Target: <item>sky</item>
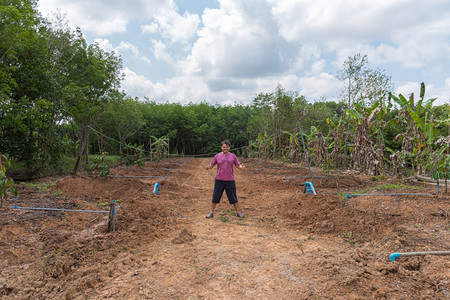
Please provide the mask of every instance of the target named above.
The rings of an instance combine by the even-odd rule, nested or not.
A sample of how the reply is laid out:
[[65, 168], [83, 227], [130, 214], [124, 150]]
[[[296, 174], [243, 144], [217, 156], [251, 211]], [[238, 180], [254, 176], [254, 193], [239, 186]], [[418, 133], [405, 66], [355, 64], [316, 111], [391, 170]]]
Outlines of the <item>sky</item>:
[[379, 70], [391, 77], [396, 93], [407, 97], [413, 92], [418, 100], [421, 81], [426, 85], [425, 99], [438, 97], [434, 105], [450, 103], [450, 1], [444, 0], [195, 0], [38, 0], [38, 9], [44, 17], [51, 17], [56, 12], [64, 14], [69, 25], [73, 28], [79, 27], [88, 43], [97, 43], [107, 52], [113, 51], [122, 58], [125, 77], [121, 86], [127, 95], [161, 103], [167, 102], [184, 104], [205, 102], [223, 105], [250, 104], [258, 94], [273, 92], [279, 84], [287, 91], [296, 91], [310, 102], [319, 100], [338, 101], [344, 84], [336, 78], [347, 58], [359, 53], [367, 55], [369, 68]]

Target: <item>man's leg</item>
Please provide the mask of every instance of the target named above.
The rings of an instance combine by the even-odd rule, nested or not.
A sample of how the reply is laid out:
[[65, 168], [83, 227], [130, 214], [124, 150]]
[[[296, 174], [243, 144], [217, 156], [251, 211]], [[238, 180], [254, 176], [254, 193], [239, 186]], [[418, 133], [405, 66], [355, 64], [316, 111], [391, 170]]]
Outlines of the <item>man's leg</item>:
[[211, 210], [211, 214], [212, 212], [213, 214], [216, 207], [217, 203], [212, 202]]
[[225, 189], [228, 199], [230, 204], [233, 204], [234, 208], [236, 212], [237, 217], [243, 218], [244, 216], [240, 211], [240, 209], [238, 201], [236, 192], [236, 188], [235, 181], [229, 181], [231, 182], [227, 182]]
[[219, 203], [223, 193], [223, 191], [225, 188], [223, 181], [220, 181], [216, 179], [215, 182], [213, 194], [211, 209], [210, 213], [207, 214], [206, 218], [212, 218], [217, 204]]
[[239, 203], [237, 202], [233, 204], [234, 208], [237, 214], [238, 213], [240, 212]]

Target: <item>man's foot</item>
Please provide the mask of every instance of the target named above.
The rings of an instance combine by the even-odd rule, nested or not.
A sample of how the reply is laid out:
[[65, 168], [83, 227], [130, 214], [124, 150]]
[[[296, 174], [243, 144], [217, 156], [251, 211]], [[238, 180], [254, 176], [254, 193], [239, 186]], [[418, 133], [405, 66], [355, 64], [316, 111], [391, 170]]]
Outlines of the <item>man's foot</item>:
[[213, 212], [212, 214], [211, 212], [207, 214], [206, 217], [207, 218], [213, 218]]
[[238, 212], [236, 216], [239, 218], [244, 218], [244, 215], [242, 213]]

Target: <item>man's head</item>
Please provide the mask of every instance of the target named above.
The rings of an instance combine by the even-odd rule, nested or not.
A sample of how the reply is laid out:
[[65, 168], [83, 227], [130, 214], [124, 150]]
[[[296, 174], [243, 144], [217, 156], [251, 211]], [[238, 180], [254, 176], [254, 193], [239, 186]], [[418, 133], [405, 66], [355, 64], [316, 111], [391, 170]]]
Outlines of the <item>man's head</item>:
[[221, 146], [225, 144], [229, 146], [230, 148], [231, 144], [229, 140], [223, 140], [223, 142], [222, 140], [220, 144]]
[[223, 153], [226, 154], [229, 152], [231, 144], [229, 141], [230, 140], [225, 140], [221, 142], [221, 148]]

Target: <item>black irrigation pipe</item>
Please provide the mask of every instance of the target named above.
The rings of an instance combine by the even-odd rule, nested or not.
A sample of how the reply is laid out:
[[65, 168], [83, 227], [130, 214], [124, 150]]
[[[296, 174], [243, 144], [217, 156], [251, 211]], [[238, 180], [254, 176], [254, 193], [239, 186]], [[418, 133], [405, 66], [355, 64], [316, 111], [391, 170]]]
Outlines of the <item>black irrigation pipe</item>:
[[348, 210], [349, 206], [349, 199], [354, 197], [365, 196], [388, 196], [407, 195], [416, 195], [427, 196], [431, 196], [434, 194], [424, 193], [384, 193], [380, 194], [347, 194], [346, 197], [346, 207]]
[[[287, 183], [289, 179], [296, 178], [308, 178], [311, 176], [295, 176], [291, 177], [286, 177], [286, 181]], [[325, 176], [315, 176], [315, 178], [329, 178], [329, 175]]]
[[143, 169], [148, 170], [161, 170], [176, 171], [180, 172], [182, 170], [179, 168], [161, 168], [147, 167], [143, 167]]
[[261, 168], [256, 168], [253, 170], [257, 171], [267, 169], [285, 169], [287, 168], [277, 167], [265, 167]]
[[109, 227], [107, 228], [112, 228], [112, 231], [115, 231], [115, 218], [116, 213], [115, 206], [115, 201], [114, 199], [112, 203], [109, 211], [105, 211], [103, 210], [99, 211], [89, 210], [78, 210], [70, 209], [50, 208], [28, 207], [21, 207], [17, 206], [17, 197], [15, 197], [15, 205], [13, 206], [3, 206], [3, 207], [15, 209], [32, 210], [51, 211], [72, 212], [93, 213], [109, 213], [110, 215], [110, 220]]
[[167, 180], [167, 177], [165, 176], [149, 176], [133, 175], [107, 175], [107, 177], [118, 178], [164, 178], [166, 184]]

